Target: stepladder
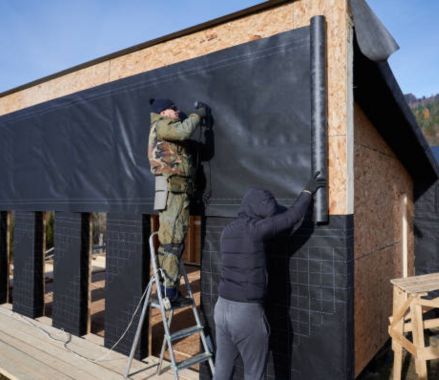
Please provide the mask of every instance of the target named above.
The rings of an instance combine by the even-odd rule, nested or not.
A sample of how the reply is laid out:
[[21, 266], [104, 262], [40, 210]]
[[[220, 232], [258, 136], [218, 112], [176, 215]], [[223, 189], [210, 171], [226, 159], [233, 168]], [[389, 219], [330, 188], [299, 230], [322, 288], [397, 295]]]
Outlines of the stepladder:
[[[402, 363], [404, 350], [414, 356], [416, 373], [419, 379], [425, 380], [428, 378], [427, 369], [427, 360], [439, 359], [439, 348], [426, 345], [424, 334], [424, 329], [439, 328], [439, 318], [427, 319], [424, 316], [425, 313], [434, 309], [439, 309], [439, 297], [435, 298], [431, 296], [435, 291], [439, 290], [439, 273], [409, 277], [391, 280], [393, 287], [393, 315], [390, 317], [389, 334], [392, 339], [392, 348], [394, 352], [393, 375], [393, 380], [400, 380], [402, 375]], [[408, 333], [411, 333], [412, 338], [410, 341]]]
[[[183, 261], [184, 260], [180, 260], [180, 274], [183, 279], [186, 292], [185, 302], [171, 303], [162, 290], [163, 289], [160, 285], [161, 274], [161, 270], [158, 265], [156, 256], [154, 240], [158, 232], [153, 232], [149, 238], [149, 247], [152, 273], [143, 303], [141, 313], [125, 371], [124, 378], [129, 378], [131, 366], [138, 344], [147, 312], [148, 307], [159, 309], [161, 316], [164, 330], [164, 334], [157, 371], [158, 377], [161, 373], [163, 365], [165, 352], [168, 351], [170, 361], [170, 365], [174, 375], [174, 380], [179, 380], [180, 376], [179, 372], [194, 365], [199, 364], [207, 361], [211, 372], [214, 375], [214, 369], [213, 356], [206, 337], [201, 319], [197, 309], [193, 293]], [[181, 362], [177, 362], [173, 345], [177, 341], [195, 334], [199, 334], [202, 349], [200, 353]], [[185, 307], [190, 308], [193, 315], [194, 324], [186, 328], [171, 333], [171, 327], [174, 315], [176, 309]], [[153, 287], [155, 290], [155, 296], [153, 296]]]

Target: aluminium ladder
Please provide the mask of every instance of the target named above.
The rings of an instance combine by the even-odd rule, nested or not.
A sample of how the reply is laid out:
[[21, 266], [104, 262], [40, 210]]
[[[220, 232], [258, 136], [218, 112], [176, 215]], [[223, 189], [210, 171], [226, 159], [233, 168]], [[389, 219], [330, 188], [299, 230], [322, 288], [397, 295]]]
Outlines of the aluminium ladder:
[[[179, 380], [179, 371], [189, 367], [193, 365], [208, 361], [212, 374], [214, 373], [214, 366], [212, 358], [212, 354], [209, 349], [203, 327], [196, 306], [191, 288], [186, 271], [184, 267], [183, 260], [180, 260], [180, 272], [183, 276], [188, 296], [187, 299], [189, 305], [173, 306], [169, 307], [169, 301], [165, 302], [166, 300], [161, 291], [159, 277], [159, 269], [157, 264], [153, 236], [158, 234], [154, 231], [149, 238], [150, 255], [153, 272], [149, 287], [147, 291], [138, 325], [130, 353], [124, 376], [127, 380], [135, 351], [137, 347], [146, 313], [148, 305], [154, 308], [160, 309], [164, 330], [164, 336], [157, 373], [159, 376], [162, 366], [166, 347], [167, 345], [171, 360], [171, 367], [174, 372], [174, 376], [175, 380]], [[187, 337], [196, 333], [200, 334], [202, 344], [204, 352], [185, 360], [181, 362], [176, 361], [172, 343], [177, 340]], [[169, 333], [175, 308], [191, 306], [196, 325], [173, 333]], [[153, 283], [156, 287], [157, 298], [151, 298], [152, 288]]]

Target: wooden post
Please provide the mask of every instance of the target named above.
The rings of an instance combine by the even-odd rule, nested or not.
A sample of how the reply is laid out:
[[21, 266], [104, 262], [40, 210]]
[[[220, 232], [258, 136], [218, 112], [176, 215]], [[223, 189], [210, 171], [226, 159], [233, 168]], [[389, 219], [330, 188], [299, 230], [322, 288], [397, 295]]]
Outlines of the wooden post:
[[409, 257], [408, 248], [408, 214], [407, 216], [408, 210], [408, 201], [407, 194], [403, 194], [402, 199], [402, 245], [401, 243], [402, 251], [402, 276], [407, 278], [408, 274], [408, 255]]
[[[416, 348], [418, 353], [422, 352], [425, 347], [424, 332], [423, 317], [422, 310], [422, 306], [416, 302], [420, 297], [419, 297], [411, 303], [410, 307], [412, 324], [413, 328], [412, 335], [413, 333], [413, 342]], [[420, 380], [427, 379], [427, 367], [425, 358], [421, 357], [418, 355], [415, 359], [416, 372]]]
[[[400, 380], [401, 378], [402, 367], [403, 349], [400, 343], [396, 340], [392, 339], [392, 348], [394, 353], [393, 376], [393, 380]], [[404, 292], [397, 286], [393, 286], [393, 317], [394, 319], [399, 310], [403, 305], [405, 301], [406, 297]], [[404, 315], [401, 320], [397, 324], [394, 328], [395, 331], [402, 335], [404, 327]]]

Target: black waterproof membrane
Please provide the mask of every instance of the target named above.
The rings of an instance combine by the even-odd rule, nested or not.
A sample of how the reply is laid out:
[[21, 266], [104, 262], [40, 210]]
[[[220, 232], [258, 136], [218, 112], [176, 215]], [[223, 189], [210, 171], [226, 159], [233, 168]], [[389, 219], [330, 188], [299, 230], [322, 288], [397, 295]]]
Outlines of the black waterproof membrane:
[[[439, 272], [439, 180], [432, 184], [419, 183], [415, 184], [415, 216], [414, 223], [415, 245], [415, 262], [416, 274], [419, 275]], [[435, 296], [439, 296], [439, 292], [435, 292]]]
[[393, 53], [399, 49], [398, 44], [381, 21], [369, 6], [365, 0], [351, 0], [350, 4], [352, 12], [355, 29], [356, 38], [358, 42], [361, 52], [372, 61], [386, 61]]
[[227, 49], [201, 57], [116, 81], [25, 109], [0, 118], [0, 210], [15, 210], [42, 211], [46, 210], [92, 212], [100, 211], [146, 213], [152, 213], [154, 184], [147, 157], [150, 110], [148, 100], [152, 97], [170, 97], [186, 113], [192, 111], [195, 100], [200, 100], [212, 107], [213, 128], [195, 132], [190, 146], [199, 165], [198, 176], [198, 197], [204, 200], [206, 215], [234, 216], [242, 196], [249, 186], [258, 186], [271, 189], [281, 203], [291, 203], [311, 176], [311, 94], [310, 71], [310, 28], [302, 28]]
[[[318, 225], [311, 222], [308, 215], [301, 227], [291, 236], [287, 234], [281, 234], [267, 244], [266, 248], [268, 268], [268, 291], [265, 308], [271, 331], [270, 336], [270, 347], [267, 371], [265, 380], [349, 380], [354, 378], [354, 336], [353, 281], [354, 264], [353, 257], [354, 248], [353, 243], [353, 215], [330, 215], [328, 224]], [[207, 333], [215, 345], [214, 307], [218, 297], [218, 286], [221, 274], [221, 259], [220, 238], [222, 229], [234, 219], [209, 217], [204, 222], [201, 270], [201, 309]], [[244, 378], [242, 360], [238, 356], [235, 366], [233, 380], [240, 380]], [[204, 380], [211, 379], [207, 364], [202, 364], [199, 379]]]

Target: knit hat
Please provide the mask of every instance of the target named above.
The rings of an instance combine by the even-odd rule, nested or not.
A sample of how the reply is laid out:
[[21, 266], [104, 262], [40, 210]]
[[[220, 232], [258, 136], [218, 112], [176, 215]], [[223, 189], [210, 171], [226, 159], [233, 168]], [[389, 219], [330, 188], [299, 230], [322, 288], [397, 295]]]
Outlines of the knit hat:
[[175, 107], [175, 106], [174, 102], [170, 99], [165, 98], [159, 99], [151, 98], [149, 101], [150, 104], [153, 112], [158, 114], [163, 111], [167, 109]]

